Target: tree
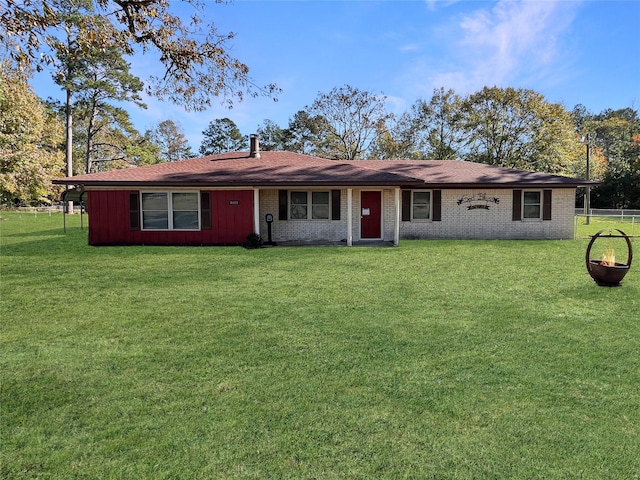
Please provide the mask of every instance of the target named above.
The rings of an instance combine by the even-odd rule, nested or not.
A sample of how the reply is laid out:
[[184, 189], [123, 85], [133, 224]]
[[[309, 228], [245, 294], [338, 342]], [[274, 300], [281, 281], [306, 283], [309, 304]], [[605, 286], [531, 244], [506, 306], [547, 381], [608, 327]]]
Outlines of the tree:
[[292, 150], [293, 135], [290, 129], [281, 129], [276, 123], [269, 119], [265, 119], [262, 125], [258, 127], [256, 132], [259, 136], [260, 140], [260, 149], [267, 151], [283, 151]]
[[396, 118], [392, 119], [385, 123], [379, 125], [379, 127], [376, 138], [371, 150], [371, 157], [379, 159], [424, 159], [426, 158], [423, 152], [419, 150], [418, 145], [417, 133], [414, 120], [409, 113], [405, 113]]
[[602, 151], [607, 161], [607, 168], [600, 185], [594, 188], [592, 194], [592, 206], [603, 208], [640, 208], [640, 121], [637, 110], [630, 108], [615, 110], [607, 109], [595, 116], [579, 106], [574, 109], [574, 118], [580, 118], [582, 130], [589, 134], [597, 149]]
[[129, 116], [125, 109], [114, 106], [111, 102], [132, 102], [141, 107], [147, 108], [142, 102], [139, 93], [142, 89], [143, 85], [139, 78], [129, 73], [129, 64], [125, 62], [120, 51], [112, 46], [100, 52], [95, 52], [91, 57], [86, 59], [84, 68], [75, 75], [74, 86], [78, 97], [76, 101], [76, 115], [84, 122], [85, 140], [83, 152], [85, 171], [90, 174], [94, 162], [106, 162], [110, 161], [109, 157], [99, 156], [100, 149], [95, 148], [94, 144], [102, 130], [121, 127], [125, 130], [131, 130]]
[[[62, 39], [51, 35], [47, 36], [48, 46], [54, 51], [57, 58], [56, 62], [51, 59], [49, 63], [56, 63], [57, 70], [54, 78], [55, 82], [62, 87], [66, 95], [64, 114], [65, 114], [65, 142], [66, 176], [73, 176], [73, 112], [72, 108], [73, 100], [73, 94], [77, 89], [76, 81], [88, 69], [84, 58], [91, 56], [91, 52], [83, 48], [83, 38], [90, 34], [86, 29], [85, 17], [90, 18], [88, 14], [91, 9], [91, 3], [87, 0], [79, 0], [75, 3], [65, 0], [61, 0], [55, 4], [59, 10], [58, 21], [64, 28], [64, 35]], [[73, 202], [69, 201], [66, 206], [67, 213], [73, 213]], [[47, 12], [47, 6], [43, 3], [43, 9]], [[19, 9], [16, 13], [20, 13]]]
[[5, 204], [16, 204], [32, 205], [53, 202], [61, 192], [51, 184], [51, 179], [61, 175], [64, 164], [62, 145], [63, 137], [63, 126], [54, 112], [46, 108], [43, 102], [36, 96], [28, 85], [27, 76], [11, 68], [4, 61], [0, 66], [0, 144], [0, 203]]
[[152, 130], [148, 132], [154, 142], [159, 148], [160, 156], [158, 161], [165, 162], [172, 162], [193, 157], [193, 153], [186, 137], [178, 121], [168, 120], [160, 121]]
[[382, 125], [394, 116], [386, 112], [385, 105], [386, 96], [378, 95], [346, 85], [340, 88], [334, 88], [328, 93], [319, 93], [317, 98], [307, 110], [311, 118], [319, 117], [324, 118], [324, 128], [323, 135], [317, 138], [315, 147], [319, 156], [326, 158], [351, 160], [364, 158], [373, 145]]
[[635, 145], [634, 136], [640, 134], [640, 119], [637, 111], [631, 108], [623, 108], [625, 109], [614, 110], [608, 109], [597, 115], [592, 116], [588, 125], [589, 130], [593, 132], [596, 144], [602, 149], [610, 164], [615, 164], [622, 169], [629, 169], [634, 160]]
[[159, 162], [160, 150], [149, 134], [141, 135], [133, 125], [127, 112], [122, 108], [111, 107], [103, 110], [93, 115], [86, 113], [81, 109], [74, 127], [74, 137], [77, 151], [81, 151], [83, 157], [88, 153], [90, 160], [88, 173], [128, 167], [152, 164]]
[[[48, 61], [55, 66], [54, 80], [65, 92], [64, 114], [66, 122], [66, 137], [65, 141], [67, 176], [73, 176], [74, 94], [80, 103], [80, 110], [84, 115], [85, 144], [82, 157], [86, 172], [91, 172], [93, 161], [106, 161], [102, 158], [94, 159], [94, 139], [101, 129], [111, 128], [110, 123], [114, 121], [128, 116], [125, 111], [111, 106], [108, 101], [133, 101], [140, 106], [144, 106], [138, 94], [143, 88], [142, 81], [129, 73], [129, 66], [122, 58], [122, 48], [114, 43], [107, 43], [93, 50], [87, 50], [88, 40], [95, 35], [96, 29], [105, 25], [104, 20], [94, 12], [93, 3], [89, 0], [52, 0], [51, 5], [57, 9], [56, 20], [64, 28], [60, 38], [53, 33], [46, 34], [47, 46], [53, 51]], [[73, 203], [69, 201], [67, 208], [68, 213], [73, 213]], [[49, 6], [45, 3], [42, 7], [46, 10]]]
[[[580, 134], [575, 131], [571, 115], [562, 105], [543, 102], [534, 106], [537, 119], [533, 129], [531, 149], [532, 156], [527, 163], [530, 169], [561, 175], [586, 178], [586, 147]], [[599, 148], [590, 148], [590, 179], [601, 179], [606, 167], [606, 161]]]
[[[38, 69], [44, 63], [61, 65], [56, 80], [66, 92], [66, 148], [67, 176], [73, 176], [73, 130], [72, 97], [77, 88], [74, 82], [86, 66], [85, 62], [98, 52], [114, 48], [124, 54], [132, 54], [138, 48], [145, 52], [155, 51], [164, 67], [164, 75], [150, 77], [147, 92], [194, 110], [203, 110], [210, 105], [211, 97], [220, 96], [231, 106], [246, 94], [253, 96], [264, 94], [275, 98], [279, 90], [274, 84], [259, 88], [248, 75], [248, 67], [230, 56], [225, 49], [225, 43], [233, 38], [233, 34], [219, 35], [213, 25], [202, 27], [206, 5], [198, 0], [184, 0], [195, 10], [190, 22], [186, 23], [170, 12], [168, 0], [20, 0], [0, 0], [0, 42], [8, 46], [12, 58], [21, 64], [35, 64]], [[72, 213], [73, 205], [69, 202], [66, 208]]]
[[594, 188], [591, 195], [591, 207], [596, 208], [633, 209], [640, 209], [640, 169], [637, 168], [633, 171], [623, 171], [614, 167], [608, 169], [603, 179], [601, 184]]
[[326, 118], [321, 115], [312, 115], [306, 111], [300, 109], [289, 122], [288, 130], [290, 137], [289, 150], [297, 153], [311, 155], [319, 155], [319, 151], [321, 147], [325, 142], [325, 138], [329, 129]]
[[248, 142], [248, 137], [242, 135], [234, 122], [227, 117], [222, 119], [217, 119], [209, 123], [207, 129], [202, 132], [203, 138], [199, 151], [200, 155], [204, 156], [209, 155], [233, 151], [241, 151], [247, 148]]
[[469, 96], [464, 102], [463, 111], [465, 115], [466, 131], [469, 137], [469, 151], [465, 157], [472, 161], [507, 167], [513, 167], [524, 168], [532, 154], [531, 147], [534, 124], [536, 118], [530, 103], [542, 100], [540, 95], [531, 91], [516, 90], [512, 88], [502, 89], [496, 87], [486, 88]]
[[467, 160], [507, 167], [526, 169], [557, 174], [569, 175], [575, 170], [574, 163], [583, 161], [578, 153], [580, 149], [579, 137], [574, 130], [571, 116], [561, 105], [548, 103], [541, 94], [530, 90], [509, 88], [485, 87], [484, 89], [471, 95], [464, 100], [462, 108], [465, 132], [468, 144], [462, 157]]
[[[160, 62], [164, 67], [164, 73], [149, 78], [148, 93], [194, 110], [203, 110], [210, 106], [211, 97], [221, 97], [230, 107], [246, 95], [254, 96], [265, 95], [275, 99], [280, 90], [273, 84], [258, 87], [250, 77], [247, 65], [232, 57], [226, 49], [227, 43], [234, 38], [234, 33], [220, 34], [213, 24], [203, 24], [211, 4], [197, 0], [184, 0], [185, 7], [193, 9], [188, 21], [184, 21], [170, 10], [169, 0], [73, 0], [73, 7], [83, 7], [81, 27], [75, 48], [83, 55], [110, 46], [119, 47], [127, 56], [137, 50], [157, 54]], [[0, 0], [0, 43], [10, 45], [13, 58], [19, 62], [39, 65], [40, 61], [50, 64], [56, 52], [47, 51], [64, 37], [68, 1], [48, 0]]]
[[409, 126], [415, 133], [418, 149], [423, 152], [425, 158], [436, 159], [459, 159], [467, 141], [463, 122], [464, 118], [462, 112], [462, 99], [452, 89], [445, 91], [443, 87], [434, 90], [433, 95], [430, 101], [418, 100], [412, 107], [413, 124]]

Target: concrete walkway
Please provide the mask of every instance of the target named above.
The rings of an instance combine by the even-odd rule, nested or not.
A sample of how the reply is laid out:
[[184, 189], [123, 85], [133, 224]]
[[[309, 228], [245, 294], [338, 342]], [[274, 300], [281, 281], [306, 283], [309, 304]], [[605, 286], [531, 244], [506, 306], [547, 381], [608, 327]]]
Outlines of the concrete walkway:
[[[310, 246], [340, 246], [345, 247], [347, 246], [346, 241], [337, 242], [327, 241], [285, 241], [283, 242], [277, 242], [277, 246], [289, 247]], [[372, 241], [354, 241], [352, 246], [363, 247], [392, 247], [394, 246], [392, 241], [371, 240]]]

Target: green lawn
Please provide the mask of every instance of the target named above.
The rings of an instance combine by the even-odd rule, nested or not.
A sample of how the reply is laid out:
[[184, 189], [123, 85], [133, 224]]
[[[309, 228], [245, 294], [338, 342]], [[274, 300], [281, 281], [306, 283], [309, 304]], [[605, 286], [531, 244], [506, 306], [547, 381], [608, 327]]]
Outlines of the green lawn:
[[369, 479], [435, 478], [442, 479], [631, 479], [640, 477], [640, 239], [632, 239], [638, 259], [619, 288], [597, 287], [585, 270], [584, 254], [588, 240], [544, 241], [402, 241], [399, 248], [328, 247], [244, 249], [239, 247], [88, 247], [77, 216], [67, 216], [70, 228], [64, 235], [61, 215], [1, 213], [1, 409], [0, 478], [206, 479], [211, 478]]

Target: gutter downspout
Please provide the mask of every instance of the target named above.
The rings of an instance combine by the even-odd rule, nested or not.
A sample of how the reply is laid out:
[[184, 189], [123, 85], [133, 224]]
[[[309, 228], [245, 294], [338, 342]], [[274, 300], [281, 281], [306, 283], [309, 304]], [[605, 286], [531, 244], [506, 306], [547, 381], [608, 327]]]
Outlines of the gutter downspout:
[[396, 187], [394, 194], [395, 214], [394, 237], [394, 245], [395, 247], [399, 246], [400, 219], [400, 214], [401, 210], [400, 205], [400, 188]]
[[[260, 189], [254, 186], [253, 191], [253, 197], [254, 203], [253, 207], [254, 211], [254, 232], [260, 236], [260, 203], [259, 199], [260, 193]], [[259, 136], [256, 134], [250, 134], [250, 146], [249, 157], [251, 158], [260, 159], [259, 140]]]
[[259, 199], [260, 189], [254, 187], [253, 191], [254, 209], [254, 232], [260, 236], [260, 204]]
[[349, 188], [347, 190], [347, 246], [353, 246], [353, 210], [352, 212], [353, 204], [352, 196], [353, 189]]

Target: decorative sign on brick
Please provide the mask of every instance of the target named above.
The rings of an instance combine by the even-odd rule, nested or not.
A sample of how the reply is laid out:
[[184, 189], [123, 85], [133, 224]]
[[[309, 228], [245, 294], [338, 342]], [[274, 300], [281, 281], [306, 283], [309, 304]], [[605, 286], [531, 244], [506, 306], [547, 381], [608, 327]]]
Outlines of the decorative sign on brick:
[[490, 208], [490, 203], [499, 204], [500, 200], [498, 197], [492, 197], [484, 193], [478, 193], [471, 195], [465, 195], [459, 198], [457, 202], [458, 205], [466, 205], [468, 210], [474, 210], [478, 209], [489, 210]]

